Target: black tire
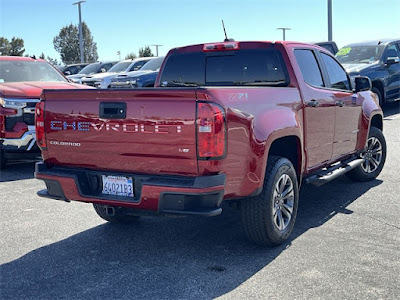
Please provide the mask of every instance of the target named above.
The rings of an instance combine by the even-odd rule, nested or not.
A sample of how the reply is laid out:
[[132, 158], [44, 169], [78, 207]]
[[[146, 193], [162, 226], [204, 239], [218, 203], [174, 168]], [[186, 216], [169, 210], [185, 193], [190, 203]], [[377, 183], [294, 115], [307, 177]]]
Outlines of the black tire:
[[370, 90], [378, 96], [379, 101], [379, 105], [382, 107], [384, 103], [382, 94], [381, 93], [378, 88], [374, 87]]
[[114, 207], [115, 211], [115, 215], [111, 216], [107, 214], [107, 207], [106, 205], [96, 204], [94, 203], [93, 205], [96, 212], [101, 218], [107, 221], [112, 223], [125, 224], [132, 224], [137, 222], [140, 217], [138, 216], [128, 215], [124, 214], [124, 208], [120, 208]]
[[350, 171], [346, 174], [349, 178], [355, 181], [359, 181], [363, 182], [372, 180], [376, 178], [381, 172], [385, 163], [386, 157], [386, 143], [385, 138], [381, 130], [375, 127], [371, 127], [370, 130], [367, 142], [367, 146], [364, 152], [359, 157], [367, 159], [363, 164]]
[[[293, 229], [297, 213], [299, 198], [298, 186], [296, 172], [291, 162], [287, 158], [270, 156], [268, 160], [266, 174], [263, 187], [263, 191], [258, 196], [242, 200], [241, 205], [241, 215], [243, 228], [246, 235], [249, 240], [257, 244], [262, 245], [275, 246], [283, 243], [288, 239]], [[280, 197], [288, 190], [288, 198]], [[278, 185], [283, 188], [277, 189]], [[286, 184], [279, 185], [283, 182]], [[292, 190], [290, 191], [290, 183]], [[290, 218], [288, 216], [289, 212]]]

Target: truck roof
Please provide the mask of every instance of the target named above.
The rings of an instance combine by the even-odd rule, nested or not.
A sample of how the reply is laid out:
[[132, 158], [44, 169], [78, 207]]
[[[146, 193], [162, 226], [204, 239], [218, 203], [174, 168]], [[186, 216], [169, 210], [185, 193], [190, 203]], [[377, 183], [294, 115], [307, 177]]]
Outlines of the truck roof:
[[240, 49], [253, 49], [261, 46], [261, 48], [268, 48], [273, 45], [280, 44], [284, 46], [285, 45], [293, 44], [301, 46], [310, 46], [325, 50], [327, 50], [316, 45], [311, 44], [307, 43], [292, 41], [233, 41], [225, 42], [217, 42], [198, 44], [174, 48], [170, 50], [170, 53], [174, 53], [197, 52], [203, 51], [204, 45], [213, 44], [237, 43], [241, 44], [240, 45]]

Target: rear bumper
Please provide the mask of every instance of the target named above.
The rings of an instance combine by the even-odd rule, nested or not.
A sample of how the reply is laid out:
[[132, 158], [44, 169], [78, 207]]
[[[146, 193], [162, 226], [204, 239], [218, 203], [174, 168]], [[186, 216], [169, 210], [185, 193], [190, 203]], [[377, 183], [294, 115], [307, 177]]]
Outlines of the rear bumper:
[[[35, 177], [45, 182], [47, 189], [38, 192], [39, 196], [57, 200], [72, 201], [78, 201], [101, 204], [118, 207], [124, 207], [133, 209], [139, 213], [147, 213], [193, 215], [212, 216], [220, 214], [222, 210], [220, 206], [223, 199], [225, 186], [225, 174], [199, 177], [168, 176], [133, 174], [114, 173], [93, 171], [83, 169], [61, 168], [59, 167], [47, 168], [43, 162], [36, 163]], [[134, 184], [135, 197], [125, 197], [109, 195], [105, 195], [101, 193], [102, 184], [100, 179], [102, 174], [109, 175], [132, 176]]]

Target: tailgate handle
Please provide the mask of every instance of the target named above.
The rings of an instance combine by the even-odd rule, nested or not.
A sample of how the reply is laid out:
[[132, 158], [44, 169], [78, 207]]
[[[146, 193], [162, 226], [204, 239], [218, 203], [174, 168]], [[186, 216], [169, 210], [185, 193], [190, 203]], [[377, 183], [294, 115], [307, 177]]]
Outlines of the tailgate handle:
[[126, 103], [124, 102], [101, 102], [100, 105], [99, 116], [100, 118], [109, 119], [125, 119], [126, 117]]

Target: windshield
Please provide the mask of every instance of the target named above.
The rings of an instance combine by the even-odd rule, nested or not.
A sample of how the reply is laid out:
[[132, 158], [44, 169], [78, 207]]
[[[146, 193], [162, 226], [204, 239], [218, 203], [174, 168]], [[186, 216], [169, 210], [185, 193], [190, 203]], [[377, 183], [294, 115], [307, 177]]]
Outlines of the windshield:
[[242, 86], [246, 85], [253, 86], [287, 86], [289, 82], [289, 77], [282, 57], [279, 51], [275, 50], [259, 49], [231, 51], [206, 54], [203, 52], [186, 53], [171, 55], [165, 65], [160, 82], [161, 86]]
[[89, 74], [98, 73], [99, 69], [100, 71], [101, 64], [99, 63], [92, 63], [94, 64], [90, 64], [83, 68], [78, 74]]
[[7, 82], [21, 82], [34, 81], [57, 82], [67, 82], [67, 80], [60, 74], [50, 65], [46, 62], [36, 61], [30, 61], [12, 60], [8, 61], [2, 60], [0, 63], [0, 83]]
[[128, 67], [132, 64], [132, 61], [122, 61], [116, 64], [107, 71], [110, 72], [115, 72], [117, 73], [126, 71]]
[[384, 45], [380, 45], [376, 46], [356, 46], [354, 47], [346, 46], [340, 49], [336, 55], [338, 61], [343, 64], [361, 64], [359, 63], [371, 64], [379, 59], [384, 48]]
[[164, 59], [164, 57], [159, 57], [152, 59], [146, 63], [145, 64], [140, 70], [140, 71], [145, 70], [154, 71], [158, 71], [160, 68]]

